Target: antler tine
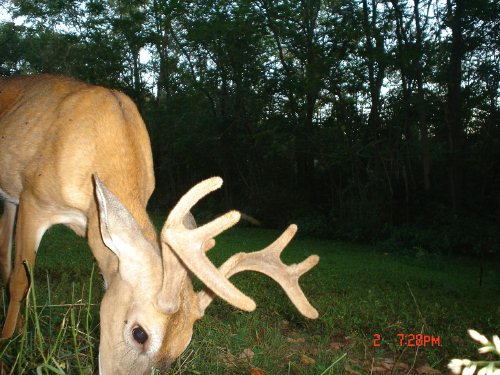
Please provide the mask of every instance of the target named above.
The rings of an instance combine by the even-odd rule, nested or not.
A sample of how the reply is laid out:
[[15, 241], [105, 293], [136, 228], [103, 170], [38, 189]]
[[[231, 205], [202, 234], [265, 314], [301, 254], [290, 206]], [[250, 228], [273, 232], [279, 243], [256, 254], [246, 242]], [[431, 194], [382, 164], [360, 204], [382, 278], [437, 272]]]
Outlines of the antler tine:
[[[250, 253], [238, 253], [229, 258], [219, 269], [220, 273], [228, 278], [237, 273], [244, 271], [255, 271], [263, 273], [272, 278], [279, 283], [292, 302], [297, 308], [299, 312], [308, 318], [313, 319], [318, 318], [318, 312], [309, 302], [300, 287], [298, 281], [301, 276], [312, 268], [320, 261], [318, 255], [312, 255], [300, 263], [288, 266], [283, 263], [280, 258], [280, 254], [296, 233], [297, 229], [297, 225], [290, 225], [282, 234], [281, 236], [270, 245], [262, 250]], [[215, 296], [209, 291], [203, 290], [198, 293], [200, 308], [202, 315]]]
[[166, 223], [169, 225], [178, 225], [182, 223], [185, 217], [190, 211], [193, 206], [200, 200], [211, 192], [217, 190], [222, 186], [223, 182], [222, 178], [218, 177], [212, 177], [199, 183], [193, 187], [183, 196], [181, 198], [169, 214]]
[[246, 311], [251, 311], [255, 309], [255, 302], [240, 291], [225, 277], [218, 270], [204, 254], [215, 244], [213, 238], [239, 221], [241, 215], [236, 211], [231, 211], [216, 219], [196, 229], [187, 228], [183, 223], [184, 217], [199, 200], [222, 185], [222, 180], [219, 176], [200, 182], [181, 198], [169, 215], [161, 233], [164, 263], [164, 278], [161, 292], [158, 299], [160, 306], [165, 306], [172, 312], [171, 306], [178, 308], [179, 295], [182, 284], [178, 275], [182, 273], [182, 278], [186, 277], [185, 273], [179, 268], [180, 264], [174, 264], [172, 250], [184, 266], [200, 279], [204, 284], [220, 297], [236, 307]]

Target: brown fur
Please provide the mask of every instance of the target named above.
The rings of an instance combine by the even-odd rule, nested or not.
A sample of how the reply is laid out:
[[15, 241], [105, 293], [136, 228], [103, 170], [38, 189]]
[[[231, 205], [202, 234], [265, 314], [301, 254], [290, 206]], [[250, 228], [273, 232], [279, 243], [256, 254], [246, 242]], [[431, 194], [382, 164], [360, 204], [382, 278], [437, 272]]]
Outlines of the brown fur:
[[[160, 289], [162, 274], [160, 252], [156, 233], [145, 210], [147, 202], [154, 188], [153, 164], [149, 137], [144, 124], [133, 102], [125, 95], [120, 92], [90, 85], [70, 78], [46, 75], [36, 75], [25, 77], [0, 78], [0, 189], [9, 200], [19, 202], [17, 208], [16, 251], [12, 273], [10, 266], [10, 241], [16, 206], [9, 202], [5, 203], [4, 215], [0, 221], [0, 252], [3, 277], [8, 279], [11, 299], [1, 337], [10, 337], [14, 331], [21, 303], [28, 284], [22, 262], [27, 261], [33, 265], [38, 244], [45, 230], [53, 224], [62, 223], [68, 225], [78, 234], [87, 236], [92, 251], [107, 283], [114, 291], [122, 281], [118, 271], [118, 257], [104, 245], [101, 237], [97, 204], [91, 175], [96, 174], [130, 213], [140, 229], [141, 234], [151, 245], [151, 250], [159, 263], [155, 282]], [[114, 304], [119, 303], [119, 299], [111, 298]]]
[[[120, 374], [150, 374], [153, 367], [163, 369], [179, 356], [190, 342], [194, 323], [199, 318], [216, 295], [242, 310], [253, 311], [256, 303], [227, 280], [233, 274], [247, 270], [259, 271], [273, 278], [284, 288], [291, 300], [303, 315], [313, 319], [319, 314], [307, 300], [298, 283], [299, 277], [317, 264], [319, 257], [311, 256], [299, 264], [287, 266], [280, 259], [280, 254], [298, 229], [293, 224], [272, 244], [259, 252], [234, 254], [217, 270], [204, 253], [215, 245], [214, 237], [236, 223], [241, 215], [233, 210], [198, 229], [189, 211], [198, 200], [222, 185], [222, 179], [214, 177], [201, 182], [191, 189], [172, 210], [163, 227], [160, 241], [144, 208], [155, 186], [150, 141], [144, 124], [133, 102], [120, 92], [86, 84], [70, 78], [45, 75], [27, 77], [0, 78], [0, 198], [5, 198], [4, 211], [0, 223], [0, 268], [3, 278], [9, 282], [10, 301], [2, 333], [3, 338], [11, 337], [15, 329], [21, 304], [29, 285], [23, 263], [34, 265], [36, 250], [45, 231], [54, 224], [65, 224], [81, 235], [86, 235], [89, 245], [103, 275], [107, 286], [100, 308], [99, 375]], [[198, 293], [194, 292], [188, 270], [198, 277], [207, 287]], [[15, 221], [15, 257], [11, 271], [11, 247]], [[140, 336], [133, 335], [140, 328]]]

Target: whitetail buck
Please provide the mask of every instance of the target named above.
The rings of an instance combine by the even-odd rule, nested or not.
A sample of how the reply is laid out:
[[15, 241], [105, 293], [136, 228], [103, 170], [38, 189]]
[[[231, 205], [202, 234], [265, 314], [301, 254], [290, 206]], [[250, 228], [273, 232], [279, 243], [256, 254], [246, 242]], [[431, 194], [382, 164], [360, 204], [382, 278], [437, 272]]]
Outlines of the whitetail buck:
[[[231, 257], [217, 270], [204, 254], [215, 244], [214, 237], [239, 221], [239, 212], [232, 211], [197, 229], [190, 212], [191, 207], [205, 195], [221, 186], [222, 180], [216, 177], [201, 182], [184, 195], [168, 216], [159, 239], [145, 209], [154, 187], [153, 165], [149, 138], [144, 124], [135, 106], [129, 98], [120, 92], [90, 85], [69, 78], [42, 75], [28, 77], [0, 78], [0, 193], [4, 201], [3, 215], [0, 222], [0, 261], [3, 279], [8, 282], [10, 301], [2, 333], [3, 338], [11, 337], [16, 327], [21, 303], [27, 292], [28, 280], [24, 262], [34, 265], [36, 252], [44, 232], [52, 225], [60, 223], [67, 225], [78, 234], [86, 237], [107, 286], [100, 308], [99, 370], [101, 374], [149, 374], [152, 368], [164, 369], [183, 352], [190, 341], [194, 322], [201, 318], [214, 296], [219, 296], [234, 306], [246, 311], [255, 309], [254, 301], [242, 293], [228, 280], [233, 274], [247, 270], [259, 271], [275, 279], [282, 287], [301, 313], [309, 318], [316, 318], [318, 313], [308, 302], [298, 283], [298, 278], [318, 262], [318, 256], [311, 256], [300, 264], [287, 266], [280, 261], [280, 253], [294, 235], [296, 227], [292, 225], [272, 244], [265, 249], [254, 253], [240, 253]], [[203, 291], [194, 292], [188, 272], [197, 276], [206, 286]], [[11, 267], [11, 251], [15, 221], [15, 256]]]

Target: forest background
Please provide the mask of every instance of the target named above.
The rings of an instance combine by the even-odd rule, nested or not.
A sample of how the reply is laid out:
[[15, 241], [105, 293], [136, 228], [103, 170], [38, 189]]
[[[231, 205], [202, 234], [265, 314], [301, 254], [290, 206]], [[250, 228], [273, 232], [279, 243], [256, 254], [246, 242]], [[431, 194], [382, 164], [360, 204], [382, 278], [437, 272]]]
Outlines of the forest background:
[[500, 253], [500, 118], [499, 113], [500, 3], [493, 0], [245, 0], [230, 1], [180, 0], [0, 1], [0, 74], [7, 75], [45, 72], [68, 75], [103, 86], [120, 89], [132, 97], [142, 113], [150, 133], [154, 156], [157, 187], [149, 207], [163, 215], [190, 186], [208, 176], [221, 175], [225, 182], [223, 191], [202, 205], [202, 213], [237, 208], [260, 221], [264, 226], [283, 228], [288, 222], [296, 222], [304, 234], [379, 244], [387, 251], [399, 250], [477, 255]]

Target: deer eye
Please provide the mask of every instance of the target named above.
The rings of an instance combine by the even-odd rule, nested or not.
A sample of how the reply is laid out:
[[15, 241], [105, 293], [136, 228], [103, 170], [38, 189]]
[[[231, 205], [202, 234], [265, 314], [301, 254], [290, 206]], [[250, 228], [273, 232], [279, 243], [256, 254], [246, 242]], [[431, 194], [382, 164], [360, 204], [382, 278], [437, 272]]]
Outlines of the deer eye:
[[132, 336], [134, 340], [138, 343], [142, 345], [143, 344], [148, 340], [148, 335], [144, 329], [140, 326], [137, 326], [132, 329]]

